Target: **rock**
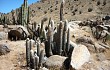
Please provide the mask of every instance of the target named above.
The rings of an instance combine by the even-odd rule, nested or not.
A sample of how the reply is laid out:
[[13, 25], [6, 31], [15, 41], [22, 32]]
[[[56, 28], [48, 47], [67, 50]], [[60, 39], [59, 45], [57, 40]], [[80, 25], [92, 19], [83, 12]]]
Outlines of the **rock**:
[[[55, 68], [56, 69], [57, 68], [57, 69], [60, 69], [62, 67], [63, 63], [67, 57], [59, 56], [59, 55], [54, 55], [49, 57], [48, 59], [46, 60], [45, 66], [50, 69]], [[55, 67], [56, 67], [56, 68]]]
[[91, 44], [85, 43], [81, 43], [84, 45], [88, 48], [89, 51], [95, 53], [97, 51], [95, 46]]
[[5, 44], [0, 44], [0, 55], [3, 55], [9, 52], [10, 52], [9, 46], [8, 46]]
[[79, 69], [84, 63], [89, 61], [90, 57], [90, 53], [87, 48], [86, 46], [82, 45], [77, 45], [80, 47], [75, 47], [72, 53], [70, 65], [71, 65], [72, 69]]
[[76, 41], [78, 43], [86, 43], [94, 45], [94, 44], [93, 40], [89, 37], [79, 37], [81, 38], [77, 38]]
[[8, 39], [8, 34], [4, 32], [0, 32], [0, 40]]
[[95, 45], [97, 52], [102, 53], [100, 52], [105, 52], [106, 50], [106, 48], [101, 45], [97, 43], [93, 44]]
[[48, 70], [48, 69], [44, 67], [39, 70]]

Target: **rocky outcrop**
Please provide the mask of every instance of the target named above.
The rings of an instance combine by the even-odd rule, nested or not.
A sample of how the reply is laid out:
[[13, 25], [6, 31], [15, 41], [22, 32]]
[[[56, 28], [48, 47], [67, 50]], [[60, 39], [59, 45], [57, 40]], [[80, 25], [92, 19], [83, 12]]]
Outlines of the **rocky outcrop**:
[[72, 53], [71, 59], [71, 63], [70, 64], [72, 69], [78, 69], [85, 63], [89, 61], [90, 56], [90, 52], [88, 50], [86, 46], [82, 45], [77, 45], [80, 47], [75, 47]]

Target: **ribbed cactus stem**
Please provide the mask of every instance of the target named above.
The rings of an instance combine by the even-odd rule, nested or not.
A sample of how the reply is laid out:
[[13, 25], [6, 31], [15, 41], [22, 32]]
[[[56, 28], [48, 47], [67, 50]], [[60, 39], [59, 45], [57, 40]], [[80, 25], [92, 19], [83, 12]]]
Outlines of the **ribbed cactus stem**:
[[26, 43], [26, 57], [27, 67], [31, 66], [30, 65], [30, 47], [29, 42], [29, 38], [27, 38]]
[[61, 55], [62, 53], [62, 30], [63, 32], [62, 28], [63, 30], [63, 26], [62, 22], [60, 22], [59, 27], [59, 34], [58, 32], [59, 37], [58, 50], [58, 54]]
[[46, 56], [48, 57], [52, 55], [52, 32], [50, 24], [48, 29], [47, 36], [47, 41], [45, 42], [45, 46]]
[[43, 30], [44, 22], [47, 21], [47, 18], [43, 18], [41, 21], [41, 27], [40, 34], [41, 34]]
[[40, 56], [40, 42], [38, 38], [37, 45], [37, 55]]
[[38, 70], [39, 58], [36, 54], [35, 59], [35, 70]]
[[32, 49], [30, 52], [31, 53], [30, 56], [30, 68], [34, 69], [35, 63], [34, 52]]
[[62, 47], [63, 51], [65, 51], [66, 47], [66, 34], [68, 21], [66, 20], [64, 24], [63, 32], [63, 36]]
[[68, 27], [67, 38], [67, 44], [66, 49], [68, 53], [70, 46], [70, 29]]
[[41, 50], [39, 58], [39, 67], [42, 67], [42, 65], [44, 58], [44, 50]]
[[32, 42], [32, 38], [30, 41], [30, 50], [31, 50], [33, 46]]
[[61, 2], [60, 11], [60, 21], [64, 20], [63, 19], [63, 10], [64, 4], [64, 0]]
[[53, 42], [54, 30], [54, 22], [55, 21], [51, 20], [51, 24], [52, 34], [52, 42]]

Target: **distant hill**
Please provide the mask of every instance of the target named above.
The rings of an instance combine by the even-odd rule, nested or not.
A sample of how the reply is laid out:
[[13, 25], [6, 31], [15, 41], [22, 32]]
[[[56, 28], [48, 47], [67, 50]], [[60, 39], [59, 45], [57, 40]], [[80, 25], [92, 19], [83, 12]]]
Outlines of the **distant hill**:
[[[64, 11], [64, 18], [70, 21], [71, 20], [83, 20], [90, 19], [94, 19], [98, 17], [102, 17], [109, 14], [110, 16], [110, 0], [65, 0]], [[39, 23], [43, 17], [47, 17], [50, 18], [50, 17], [54, 20], [56, 21], [54, 22], [59, 22], [59, 16], [60, 4], [61, 4], [60, 0], [42, 0], [39, 2], [37, 2], [30, 5], [31, 10], [31, 14], [30, 19], [32, 23], [35, 22]], [[12, 14], [11, 12], [7, 14], [6, 13], [7, 19], [8, 17], [11, 24], [12, 22]], [[15, 10], [15, 11], [16, 12], [18, 9]], [[17, 14], [16, 15], [17, 17]]]

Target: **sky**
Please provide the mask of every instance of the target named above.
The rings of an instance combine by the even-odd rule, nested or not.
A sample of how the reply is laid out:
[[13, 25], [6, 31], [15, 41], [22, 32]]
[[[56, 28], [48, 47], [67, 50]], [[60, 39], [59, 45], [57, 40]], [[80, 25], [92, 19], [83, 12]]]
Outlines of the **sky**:
[[[0, 12], [5, 13], [11, 12], [12, 8], [14, 11], [15, 9], [20, 7], [21, 5], [22, 3], [23, 5], [24, 0], [0, 0]], [[29, 5], [38, 1], [40, 0], [28, 0], [28, 5]]]

